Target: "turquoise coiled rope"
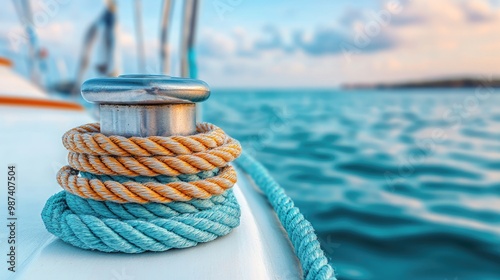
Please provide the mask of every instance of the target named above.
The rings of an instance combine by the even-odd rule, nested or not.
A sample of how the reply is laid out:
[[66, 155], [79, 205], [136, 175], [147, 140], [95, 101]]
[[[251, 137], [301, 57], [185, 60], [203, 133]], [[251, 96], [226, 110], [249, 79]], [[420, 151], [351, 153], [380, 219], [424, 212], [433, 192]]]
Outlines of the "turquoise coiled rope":
[[[226, 235], [234, 228], [239, 225], [240, 217], [240, 208], [231, 189], [220, 195], [213, 196], [208, 199], [193, 199], [186, 202], [152, 203], [141, 204], [135, 203], [117, 203], [109, 201], [99, 201], [80, 197], [65, 191], [60, 192], [49, 198], [42, 212], [42, 219], [48, 231], [68, 243], [80, 248], [110, 252], [139, 253], [146, 251], [163, 251], [175, 248], [185, 248], [195, 246], [199, 243], [212, 241], [218, 237]], [[176, 177], [171, 177], [162, 175], [153, 177], [140, 176], [134, 177], [97, 175], [86, 172], [80, 172], [81, 177], [89, 179], [98, 179], [104, 182], [109, 181], [125, 182], [130, 181], [142, 183], [150, 182], [167, 183], [184, 181], [189, 182], [206, 179], [218, 175], [220, 168], [193, 174], [183, 174]]]
[[206, 179], [215, 176], [219, 174], [219, 168], [215, 168], [215, 169], [207, 171], [200, 172], [196, 174], [182, 174], [176, 177], [173, 177], [161, 175], [153, 177], [141, 176], [132, 177], [122, 176], [97, 175], [87, 172], [80, 172], [81, 177], [89, 179], [98, 179], [102, 181], [116, 181], [122, 183], [124, 183], [128, 181], [132, 181], [141, 183], [152, 182], [156, 182], [165, 184], [167, 183], [184, 181], [185, 182], [189, 182]]
[[185, 248], [195, 246], [199, 243], [208, 242], [227, 234], [234, 228], [239, 225], [240, 213], [239, 206], [231, 190], [222, 195], [213, 197], [207, 201], [195, 200], [188, 202], [183, 202], [139, 204], [132, 203], [122, 204], [84, 199], [63, 191], [56, 194], [48, 200], [42, 212], [42, 218], [48, 231], [65, 241], [79, 248], [96, 250], [107, 252], [139, 253], [146, 251], [163, 251], [175, 248]]
[[188, 202], [173, 202], [164, 204], [154, 203], [143, 204], [131, 203], [118, 203], [106, 201], [97, 201], [89, 199], [85, 199], [70, 193], [66, 193], [66, 202], [70, 210], [76, 213], [87, 215], [92, 215], [101, 218], [109, 218], [126, 220], [137, 219], [150, 220], [158, 218], [162, 218], [166, 219], [184, 214], [190, 214], [212, 209], [216, 206], [224, 203], [228, 200], [234, 200], [231, 189], [221, 195], [212, 197], [209, 199], [194, 199]]

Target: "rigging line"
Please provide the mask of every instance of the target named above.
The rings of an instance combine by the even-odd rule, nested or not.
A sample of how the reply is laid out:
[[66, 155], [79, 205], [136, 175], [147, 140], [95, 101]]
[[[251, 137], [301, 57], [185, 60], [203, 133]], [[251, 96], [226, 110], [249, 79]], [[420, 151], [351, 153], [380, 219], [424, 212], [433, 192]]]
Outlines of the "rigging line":
[[169, 32], [168, 32], [170, 25], [171, 12], [172, 8], [172, 0], [164, 0], [161, 18], [161, 22], [160, 47], [160, 72], [163, 74], [168, 74], [169, 70], [169, 58], [170, 52], [168, 42], [168, 38]]
[[92, 50], [98, 40], [99, 33], [103, 33], [103, 37], [105, 50], [104, 50], [106, 59], [103, 63], [97, 66], [98, 73], [102, 75], [112, 76], [117, 75], [118, 68], [116, 58], [116, 44], [115, 42], [117, 33], [116, 22], [116, 4], [114, 0], [107, 0], [105, 3], [105, 9], [90, 26], [85, 33], [78, 66], [74, 86], [71, 91], [73, 95], [79, 94], [82, 81], [91, 61]]
[[37, 40], [35, 30], [33, 24], [33, 19], [32, 12], [29, 0], [16, 1], [14, 0], [12, 1], [21, 24], [25, 29], [26, 34], [28, 37], [28, 59], [27, 61], [28, 65], [28, 69], [30, 72], [31, 79], [35, 84], [40, 85], [39, 71], [37, 68]]
[[184, 77], [196, 78], [197, 72], [195, 60], [194, 55], [194, 47], [196, 31], [197, 15], [198, 8], [199, 4], [199, 0], [189, 0], [185, 2], [184, 9], [184, 17], [183, 26], [182, 43], [181, 52], [182, 50], [181, 65], [181, 76]]
[[21, 5], [21, 2], [16, 0], [13, 0], [11, 1], [15, 9], [17, 15], [19, 19], [20, 23], [24, 25], [24, 15], [23, 8], [19, 5]]
[[145, 60], [144, 41], [143, 34], [142, 13], [142, 9], [141, 0], [136, 0], [135, 3], [135, 23], [137, 42], [138, 67], [139, 72], [144, 73], [145, 73], [146, 69], [145, 68]]

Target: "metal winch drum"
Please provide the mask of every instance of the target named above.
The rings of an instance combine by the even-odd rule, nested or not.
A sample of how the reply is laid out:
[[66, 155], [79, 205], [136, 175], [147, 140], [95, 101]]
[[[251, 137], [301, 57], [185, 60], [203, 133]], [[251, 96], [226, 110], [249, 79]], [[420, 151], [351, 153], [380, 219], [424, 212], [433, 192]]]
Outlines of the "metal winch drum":
[[82, 96], [86, 101], [99, 104], [100, 110], [100, 121], [101, 133], [108, 135], [119, 135], [127, 137], [136, 136], [140, 137], [182, 135], [191, 135], [196, 133], [196, 103], [206, 100], [210, 95], [210, 90], [207, 84], [201, 80], [173, 77], [162, 75], [150, 75], [134, 74], [132, 75], [123, 75], [113, 78], [96, 78], [85, 81], [82, 86]]

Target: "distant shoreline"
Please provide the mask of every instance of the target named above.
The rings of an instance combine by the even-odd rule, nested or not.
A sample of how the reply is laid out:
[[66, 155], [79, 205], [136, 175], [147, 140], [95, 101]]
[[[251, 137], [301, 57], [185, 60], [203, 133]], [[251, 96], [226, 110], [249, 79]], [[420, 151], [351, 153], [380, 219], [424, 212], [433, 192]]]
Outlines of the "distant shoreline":
[[367, 84], [345, 84], [340, 87], [343, 89], [403, 89], [426, 88], [466, 88], [487, 87], [500, 88], [500, 79], [496, 78], [491, 80], [471, 78], [456, 78], [454, 79], [444, 79], [421, 81], [416, 81], [396, 83], [389, 83]]

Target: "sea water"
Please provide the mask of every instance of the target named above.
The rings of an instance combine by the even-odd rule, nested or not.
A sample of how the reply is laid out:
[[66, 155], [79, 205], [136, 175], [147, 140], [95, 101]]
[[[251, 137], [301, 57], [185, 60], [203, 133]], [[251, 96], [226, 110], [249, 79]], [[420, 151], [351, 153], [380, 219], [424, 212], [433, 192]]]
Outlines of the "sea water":
[[339, 279], [416, 279], [463, 280], [500, 279], [500, 95], [483, 88], [454, 90], [394, 90], [390, 91], [292, 90], [215, 90], [204, 108], [205, 120], [217, 124], [240, 141], [245, 149], [265, 165], [315, 227], [322, 246], [335, 269]]

